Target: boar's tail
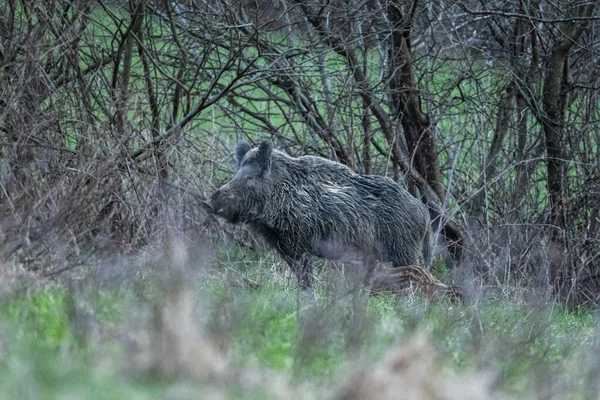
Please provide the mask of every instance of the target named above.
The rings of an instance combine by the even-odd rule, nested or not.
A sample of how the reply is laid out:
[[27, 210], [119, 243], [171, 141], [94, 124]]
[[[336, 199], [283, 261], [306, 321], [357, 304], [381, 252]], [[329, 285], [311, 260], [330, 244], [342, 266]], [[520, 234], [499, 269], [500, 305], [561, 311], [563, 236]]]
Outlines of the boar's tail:
[[426, 267], [428, 270], [431, 266], [433, 261], [433, 255], [432, 238], [433, 234], [431, 228], [428, 223], [423, 243], [423, 260]]

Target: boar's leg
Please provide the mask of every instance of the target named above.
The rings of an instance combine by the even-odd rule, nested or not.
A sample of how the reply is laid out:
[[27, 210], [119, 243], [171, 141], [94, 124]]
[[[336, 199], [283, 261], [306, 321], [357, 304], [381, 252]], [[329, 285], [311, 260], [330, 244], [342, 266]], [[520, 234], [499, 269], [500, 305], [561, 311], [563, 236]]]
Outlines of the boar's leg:
[[314, 284], [314, 278], [312, 264], [310, 261], [310, 257], [306, 255], [302, 255], [297, 257], [293, 257], [288, 255], [283, 255], [286, 261], [296, 276], [299, 287], [303, 290], [307, 290], [312, 288]]
[[312, 264], [308, 258], [303, 257], [299, 260], [296, 260], [293, 267], [292, 267], [298, 281], [299, 287], [303, 290], [311, 289], [314, 284], [314, 278]]

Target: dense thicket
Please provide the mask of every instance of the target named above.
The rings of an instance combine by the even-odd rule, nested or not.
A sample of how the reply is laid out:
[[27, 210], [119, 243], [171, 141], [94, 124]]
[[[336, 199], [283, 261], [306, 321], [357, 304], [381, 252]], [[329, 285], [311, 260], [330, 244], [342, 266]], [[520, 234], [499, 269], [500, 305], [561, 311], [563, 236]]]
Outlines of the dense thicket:
[[[225, 180], [233, 164], [229, 150], [240, 137], [255, 141], [269, 136], [292, 155], [313, 154], [335, 159], [360, 172], [387, 175], [406, 183], [411, 192], [427, 203], [448, 254], [445, 262], [505, 280], [516, 276], [558, 290], [578, 301], [592, 295], [599, 266], [600, 145], [598, 8], [593, 1], [524, 0], [480, 2], [375, 0], [371, 1], [282, 0], [266, 1], [196, 0], [180, 1], [4, 0], [0, 5], [0, 189], [0, 224], [5, 251], [34, 263], [62, 262], [46, 273], [55, 273], [96, 251], [130, 250], [168, 234], [184, 234], [195, 240], [206, 233], [205, 216], [194, 201], [195, 195]], [[209, 232], [226, 232], [211, 224]]]

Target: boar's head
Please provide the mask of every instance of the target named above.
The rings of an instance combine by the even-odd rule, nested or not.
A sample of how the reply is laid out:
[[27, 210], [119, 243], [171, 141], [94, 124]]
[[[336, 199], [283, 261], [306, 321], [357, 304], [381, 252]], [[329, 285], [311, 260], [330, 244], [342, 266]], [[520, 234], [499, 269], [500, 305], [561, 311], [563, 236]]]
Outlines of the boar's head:
[[273, 185], [271, 174], [271, 165], [273, 148], [271, 143], [267, 141], [262, 142], [258, 148], [251, 149], [249, 144], [243, 141], [236, 146], [236, 154], [238, 169], [231, 181], [224, 185], [211, 196], [203, 202], [206, 212], [214, 214], [225, 219], [231, 223], [249, 222], [260, 217], [272, 195]]

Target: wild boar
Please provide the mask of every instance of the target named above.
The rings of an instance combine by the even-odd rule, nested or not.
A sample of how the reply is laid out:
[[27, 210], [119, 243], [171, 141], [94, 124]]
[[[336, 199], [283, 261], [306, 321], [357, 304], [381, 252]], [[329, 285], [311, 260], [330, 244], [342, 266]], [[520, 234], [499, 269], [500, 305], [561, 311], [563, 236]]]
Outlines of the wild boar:
[[319, 157], [307, 156], [295, 158], [273, 148], [271, 142], [265, 141], [253, 149], [247, 142], [240, 142], [236, 148], [238, 170], [234, 177], [203, 202], [206, 211], [225, 219], [232, 224], [245, 223], [279, 253], [291, 267], [301, 288], [310, 288], [313, 283], [311, 257], [315, 256], [335, 260], [348, 252], [356, 252], [367, 258], [400, 266], [415, 265], [420, 254], [428, 267], [432, 261], [430, 217], [426, 206], [407, 191], [390, 179], [380, 176], [358, 174], [342, 164]]

